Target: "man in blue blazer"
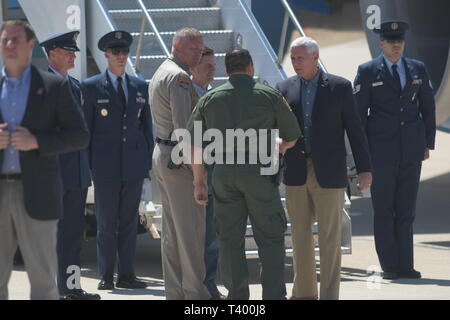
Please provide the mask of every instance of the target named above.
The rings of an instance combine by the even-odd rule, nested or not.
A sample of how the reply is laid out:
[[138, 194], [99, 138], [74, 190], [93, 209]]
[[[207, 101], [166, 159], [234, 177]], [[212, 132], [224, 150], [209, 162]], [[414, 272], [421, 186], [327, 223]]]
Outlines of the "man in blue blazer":
[[[78, 287], [78, 283], [71, 283], [68, 288], [67, 280], [74, 271], [68, 268], [72, 266], [80, 266], [80, 258], [84, 228], [85, 207], [88, 188], [91, 184], [87, 148], [59, 155], [60, 170], [63, 184], [63, 199], [64, 213], [58, 224], [57, 243], [58, 267], [58, 288], [63, 300], [97, 300], [101, 297], [97, 294], [90, 294]], [[40, 44], [46, 51], [49, 63], [48, 71], [68, 81], [73, 96], [81, 109], [81, 90], [79, 81], [67, 74], [75, 66], [76, 52], [80, 51], [76, 42], [79, 31], [72, 31], [66, 33], [54, 35]]]
[[371, 190], [374, 213], [374, 230], [376, 249], [385, 279], [410, 278], [421, 278], [420, 272], [414, 270], [413, 257], [413, 225], [422, 161], [429, 158], [429, 150], [434, 149], [436, 125], [434, 95], [426, 69], [422, 62], [402, 57], [405, 46], [404, 36], [409, 24], [401, 21], [387, 21], [373, 31], [380, 34], [380, 43], [383, 53], [373, 60], [359, 66], [354, 85], [354, 92], [368, 138], [373, 165], [373, 184]]
[[98, 290], [110, 290], [114, 288], [113, 278], [116, 258], [118, 254], [118, 277], [116, 286], [120, 288], [145, 288], [147, 283], [137, 280], [134, 271], [134, 264], [138, 219], [138, 212], [144, 178], [149, 177], [153, 148], [152, 123], [148, 101], [148, 87], [145, 81], [129, 75], [125, 71], [132, 36], [127, 31], [113, 31], [103, 36], [98, 43], [99, 50], [104, 51], [109, 66], [106, 72], [86, 80], [82, 84], [85, 116], [91, 135], [89, 150], [90, 164], [95, 193], [95, 208], [97, 219], [97, 248], [99, 271], [102, 278]]
[[291, 299], [318, 299], [318, 293], [312, 225], [316, 219], [319, 225], [320, 268], [320, 299], [339, 299], [341, 256], [341, 223], [344, 200], [344, 193], [347, 186], [347, 168], [346, 163], [345, 132], [348, 136], [359, 176], [359, 186], [361, 190], [368, 188], [371, 182], [371, 165], [367, 142], [352, 95], [351, 83], [345, 79], [322, 71], [318, 68], [319, 48], [316, 41], [306, 36], [295, 40], [291, 45], [291, 58], [294, 69], [297, 75], [279, 83], [276, 86], [283, 94], [296, 116], [304, 135], [304, 139], [299, 139], [295, 146], [286, 152], [286, 166], [284, 180], [286, 187], [286, 202], [288, 214], [291, 219], [294, 262], [294, 284]]

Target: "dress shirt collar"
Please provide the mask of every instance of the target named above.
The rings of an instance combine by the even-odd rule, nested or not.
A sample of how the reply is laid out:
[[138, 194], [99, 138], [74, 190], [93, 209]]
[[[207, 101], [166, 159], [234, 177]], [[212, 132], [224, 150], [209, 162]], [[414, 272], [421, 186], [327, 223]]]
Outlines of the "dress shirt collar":
[[68, 74], [65, 76], [64, 76], [58, 72], [58, 71], [53, 68], [54, 67], [49, 66], [49, 70], [50, 69], [57, 75], [67, 80], [68, 78]]
[[[115, 87], [117, 87], [117, 80], [119, 77], [117, 76], [108, 69], [107, 71], [110, 78]], [[121, 76], [123, 85], [126, 84], [126, 73], [124, 72]]]
[[[383, 57], [388, 69], [392, 75], [392, 66], [395, 64], [392, 62], [383, 54]], [[403, 69], [402, 57], [400, 57], [400, 59], [395, 63], [397, 66], [397, 70], [399, 73], [400, 74]]]
[[303, 78], [300, 78], [302, 83], [303, 84], [307, 86], [308, 85], [311, 83], [313, 86], [317, 87], [321, 71], [318, 69], [317, 73], [315, 75], [312, 80], [307, 80]]
[[24, 71], [20, 77], [18, 78], [13, 78], [8, 76], [6, 67], [3, 67], [2, 74], [7, 84], [8, 83], [12, 83], [16, 84], [21, 85], [31, 77], [31, 65], [29, 65]]

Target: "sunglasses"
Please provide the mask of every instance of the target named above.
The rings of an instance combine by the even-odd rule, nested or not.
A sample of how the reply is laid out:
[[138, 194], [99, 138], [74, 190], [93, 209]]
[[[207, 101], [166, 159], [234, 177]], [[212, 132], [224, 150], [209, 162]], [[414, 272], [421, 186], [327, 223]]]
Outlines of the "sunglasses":
[[107, 50], [109, 51], [107, 52], [109, 52], [114, 55], [128, 55], [130, 51], [130, 49], [128, 48], [111, 48]]

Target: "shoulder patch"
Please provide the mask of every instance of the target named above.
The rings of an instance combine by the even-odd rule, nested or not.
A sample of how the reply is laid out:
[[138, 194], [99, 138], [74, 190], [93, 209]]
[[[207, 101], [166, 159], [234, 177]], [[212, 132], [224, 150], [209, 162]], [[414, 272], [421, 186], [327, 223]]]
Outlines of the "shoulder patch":
[[286, 107], [292, 112], [292, 109], [286, 100], [284, 96], [282, 96], [282, 104]]
[[185, 89], [187, 89], [191, 81], [191, 79], [189, 77], [185, 76], [180, 76], [179, 79], [179, 86]]

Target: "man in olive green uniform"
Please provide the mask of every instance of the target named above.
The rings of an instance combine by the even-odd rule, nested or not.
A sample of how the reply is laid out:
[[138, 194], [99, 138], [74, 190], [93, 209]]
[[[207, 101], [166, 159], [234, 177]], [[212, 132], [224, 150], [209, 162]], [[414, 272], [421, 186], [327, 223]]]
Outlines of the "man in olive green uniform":
[[[194, 110], [187, 127], [194, 140], [194, 123], [201, 123], [202, 130], [214, 129], [222, 134], [225, 147], [215, 153], [216, 161], [213, 178], [214, 211], [219, 238], [221, 277], [229, 292], [228, 299], [249, 299], [247, 262], [245, 256], [245, 236], [247, 219], [250, 218], [262, 266], [263, 299], [285, 299], [286, 293], [284, 278], [284, 260], [285, 256], [284, 235], [286, 228], [286, 218], [281, 202], [278, 187], [272, 176], [262, 174], [261, 151], [267, 155], [267, 151], [257, 150], [259, 160], [253, 163], [251, 141], [245, 147], [245, 164], [230, 163], [228, 157], [231, 150], [236, 161], [236, 151], [244, 149], [238, 144], [229, 147], [228, 132], [235, 129], [263, 131], [277, 129], [283, 142], [279, 145], [279, 152], [283, 153], [294, 144], [301, 134], [297, 121], [285, 100], [277, 90], [254, 82], [253, 77], [254, 72], [251, 56], [247, 50], [239, 49], [228, 53], [225, 58], [226, 70], [230, 77], [227, 83], [211, 91], [201, 99]], [[194, 197], [198, 203], [205, 205], [207, 201], [206, 173], [201, 161], [192, 165], [194, 176]], [[201, 144], [194, 142], [194, 153], [202, 148]], [[217, 161], [222, 153], [227, 160], [222, 164]], [[259, 133], [254, 141], [269, 138]]]
[[177, 166], [172, 162], [171, 153], [176, 141], [172, 141], [171, 137], [174, 130], [186, 127], [187, 122], [198, 99], [197, 95], [190, 78], [189, 68], [193, 68], [200, 62], [203, 46], [203, 40], [201, 35], [197, 30], [190, 28], [185, 28], [176, 32], [173, 41], [172, 52], [173, 56], [164, 61], [155, 73], [149, 87], [150, 106], [156, 129], [156, 144], [153, 155], [153, 168], [158, 187], [160, 191], [163, 211], [162, 218], [162, 262], [165, 286], [166, 300], [185, 300], [210, 299], [210, 295], [203, 282], [206, 274], [204, 259], [205, 235], [205, 208], [194, 201], [193, 194], [193, 178], [192, 171], [188, 165]]

